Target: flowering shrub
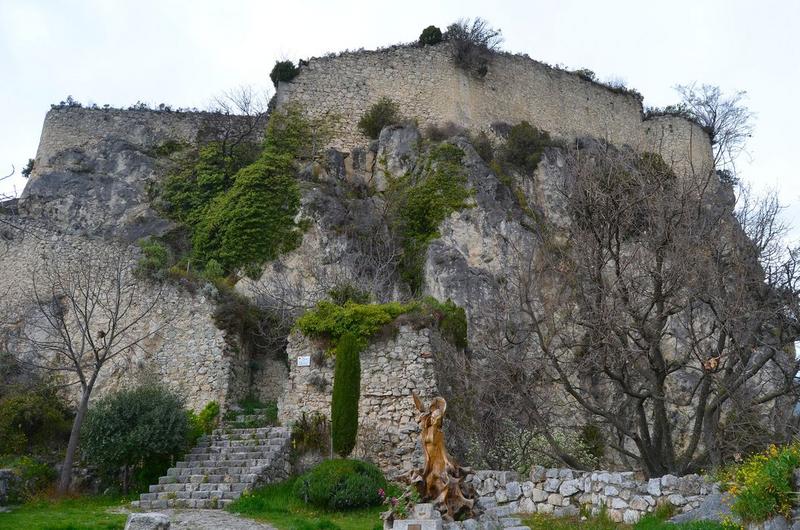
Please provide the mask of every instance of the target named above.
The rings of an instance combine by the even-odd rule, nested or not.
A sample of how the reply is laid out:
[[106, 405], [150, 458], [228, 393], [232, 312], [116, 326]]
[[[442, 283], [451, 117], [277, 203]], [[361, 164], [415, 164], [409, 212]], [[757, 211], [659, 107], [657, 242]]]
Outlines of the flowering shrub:
[[732, 508], [733, 512], [744, 520], [758, 522], [776, 515], [791, 517], [791, 513], [794, 495], [793, 490], [793, 471], [800, 466], [800, 444], [796, 443], [780, 448], [773, 445], [764, 452], [752, 456], [739, 465], [725, 470], [722, 474], [722, 482], [727, 484], [727, 489], [735, 498]]
[[400, 496], [388, 496], [383, 489], [378, 489], [378, 494], [382, 501], [390, 510], [382, 514], [383, 519], [391, 522], [395, 519], [406, 519], [413, 509], [414, 505], [420, 502], [420, 497], [416, 488], [412, 486], [408, 486]]

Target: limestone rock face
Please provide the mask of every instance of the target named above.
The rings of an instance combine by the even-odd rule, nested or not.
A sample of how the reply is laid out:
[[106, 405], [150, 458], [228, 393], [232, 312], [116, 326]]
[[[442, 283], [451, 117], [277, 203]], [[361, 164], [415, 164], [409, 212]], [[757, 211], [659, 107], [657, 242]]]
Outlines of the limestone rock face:
[[228, 120], [232, 123], [242, 118], [209, 113], [187, 112], [125, 111], [114, 109], [91, 109], [69, 107], [53, 109], [47, 114], [32, 174], [21, 196], [20, 209], [28, 215], [57, 224], [62, 230], [76, 233], [112, 236], [128, 241], [163, 232], [173, 225], [150, 208], [147, 189], [169, 170], [169, 158], [164, 151], [165, 145], [176, 150], [212, 139], [214, 127], [220, 126], [222, 121]]
[[[378, 159], [382, 161], [386, 172], [393, 177], [400, 177], [413, 168], [418, 158], [417, 154], [421, 137], [416, 127], [412, 125], [394, 125], [383, 128], [378, 141]], [[385, 187], [378, 187], [378, 191], [384, 191]]]

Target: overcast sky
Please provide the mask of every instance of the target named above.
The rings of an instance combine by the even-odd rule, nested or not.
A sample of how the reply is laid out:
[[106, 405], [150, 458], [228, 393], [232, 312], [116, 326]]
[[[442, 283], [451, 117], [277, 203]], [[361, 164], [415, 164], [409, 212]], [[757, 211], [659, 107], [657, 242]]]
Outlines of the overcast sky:
[[[71, 95], [82, 102], [127, 106], [139, 100], [185, 107], [204, 107], [215, 94], [240, 85], [269, 86], [268, 74], [275, 60], [306, 58], [344, 49], [372, 48], [416, 39], [424, 27], [432, 23], [443, 28], [457, 18], [481, 16], [503, 30], [505, 49], [554, 64], [590, 68], [602, 79], [621, 79], [644, 95], [646, 104], [662, 106], [677, 101], [674, 85], [696, 81], [719, 85], [725, 91], [747, 90], [749, 107], [758, 115], [748, 153], [739, 160], [740, 176], [758, 190], [778, 190], [796, 238], [800, 240], [800, 181], [795, 153], [800, 112], [796, 94], [800, 81], [800, 0], [579, 1], [575, 0], [469, 1], [406, 0], [399, 2], [312, 0], [273, 1], [137, 0], [0, 0], [0, 175], [7, 174], [14, 163], [18, 172], [36, 151], [43, 118], [50, 105]], [[23, 189], [24, 178], [0, 184], [2, 191]]]

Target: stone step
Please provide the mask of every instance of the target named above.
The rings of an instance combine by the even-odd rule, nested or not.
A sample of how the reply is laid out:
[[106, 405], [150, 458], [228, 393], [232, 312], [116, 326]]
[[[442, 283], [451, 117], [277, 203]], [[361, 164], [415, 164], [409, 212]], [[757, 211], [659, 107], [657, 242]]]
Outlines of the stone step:
[[213, 472], [213, 470], [197, 470], [197, 472], [192, 474], [176, 475], [167, 475], [159, 478], [164, 481], [159, 480], [159, 484], [182, 483], [227, 483], [231, 482], [233, 478], [240, 477], [248, 477], [259, 473], [267, 466], [256, 466], [256, 467], [233, 469]]
[[225, 443], [217, 443], [206, 445], [200, 445], [192, 449], [192, 453], [199, 453], [213, 451], [218, 451], [226, 449], [230, 447], [273, 447], [278, 444], [271, 441], [276, 438], [266, 438], [268, 439], [248, 440], [226, 440]]
[[193, 491], [179, 491], [175, 492], [171, 491], [166, 492], [144, 493], [140, 495], [140, 501], [146, 501], [180, 499], [209, 499], [213, 498], [226, 499], [235, 499], [241, 496], [242, 491], [228, 491], [206, 490], [197, 490]]
[[233, 453], [208, 453], [197, 455], [186, 455], [186, 460], [181, 460], [187, 465], [182, 467], [188, 467], [196, 462], [224, 462], [234, 466], [240, 466], [242, 462], [248, 462], [254, 460], [269, 460], [275, 452], [266, 450], [264, 451], [252, 451], [248, 453], [243, 453], [239, 452]]
[[193, 462], [195, 465], [177, 468], [169, 468], [167, 471], [167, 476], [173, 476], [177, 477], [191, 475], [209, 475], [232, 474], [238, 474], [247, 473], [251, 470], [259, 470], [264, 467], [269, 465], [274, 461], [271, 459], [254, 459], [246, 461], [244, 465], [237, 465], [221, 464], [217, 462], [199, 463], [201, 462]]
[[150, 486], [148, 493], [141, 494], [138, 505], [141, 509], [184, 508], [221, 508], [238, 498], [242, 492], [250, 490], [259, 480], [267, 482], [285, 476], [288, 469], [287, 456], [289, 445], [289, 429], [273, 427], [259, 428], [246, 429], [227, 429], [224, 434], [216, 430], [214, 434], [202, 437], [195, 448], [185, 458], [167, 471], [167, 475], [159, 478], [158, 483]]
[[252, 485], [249, 483], [242, 483], [232, 482], [228, 483], [220, 482], [216, 483], [199, 483], [201, 484], [184, 483], [158, 484], [149, 486], [149, 493], [174, 492], [209, 491], [244, 491]]
[[143, 510], [156, 510], [170, 508], [203, 509], [214, 509], [223, 508], [236, 500], [234, 499], [171, 499], [163, 500], [158, 500], [148, 501], [140, 500], [137, 507]]

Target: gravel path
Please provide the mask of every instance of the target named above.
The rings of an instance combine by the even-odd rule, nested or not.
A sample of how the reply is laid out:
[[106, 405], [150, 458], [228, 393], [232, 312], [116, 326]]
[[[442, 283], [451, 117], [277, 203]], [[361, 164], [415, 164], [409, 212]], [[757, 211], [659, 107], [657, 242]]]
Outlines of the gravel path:
[[234, 515], [224, 510], [202, 509], [183, 510], [179, 509], [165, 509], [157, 511], [168, 516], [171, 522], [171, 530], [276, 530], [273, 526]]

